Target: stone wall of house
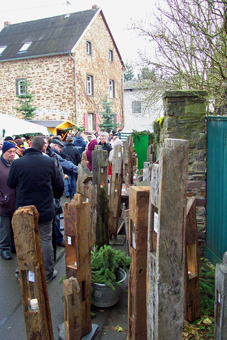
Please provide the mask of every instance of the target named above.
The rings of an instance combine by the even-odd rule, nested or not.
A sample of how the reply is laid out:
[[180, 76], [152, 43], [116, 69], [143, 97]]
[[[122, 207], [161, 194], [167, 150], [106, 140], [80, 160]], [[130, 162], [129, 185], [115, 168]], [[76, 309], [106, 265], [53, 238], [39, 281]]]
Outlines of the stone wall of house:
[[[73, 62], [70, 56], [62, 56], [25, 59], [21, 60], [4, 62], [0, 63], [0, 93], [1, 97], [0, 106], [0, 112], [9, 114], [14, 116], [18, 115], [17, 111], [13, 108], [18, 106], [16, 95], [16, 79], [23, 78], [27, 78], [29, 85], [30, 83], [28, 91], [34, 94], [34, 100], [33, 104], [40, 109], [54, 109], [69, 112], [69, 116], [73, 117], [75, 104], [74, 103], [74, 77]], [[44, 119], [51, 119], [51, 117], [47, 117]]]
[[[62, 55], [51, 57], [43, 57], [4, 62], [0, 62], [0, 112], [15, 116], [19, 116], [14, 107], [19, 106], [16, 97], [16, 79], [23, 78], [27, 78], [28, 83], [31, 84], [28, 91], [34, 94], [34, 100], [33, 104], [39, 109], [56, 110], [68, 113], [68, 119], [80, 125], [84, 125], [84, 113], [96, 113], [102, 111], [102, 99], [105, 94], [109, 94], [109, 80], [114, 80], [115, 84], [115, 96], [113, 103], [112, 111], [118, 114], [120, 123], [122, 121], [123, 105], [123, 93], [122, 84], [123, 68], [109, 33], [103, 21], [100, 13], [75, 47], [72, 59], [70, 55]], [[94, 95], [89, 97], [86, 93], [86, 76], [91, 74], [94, 78]], [[86, 55], [86, 42], [88, 39], [92, 45], [92, 55]], [[64, 117], [56, 117], [52, 115], [43, 116], [39, 116], [34, 119], [64, 119]], [[109, 62], [109, 49], [113, 50], [114, 57], [113, 62]], [[74, 63], [73, 57], [75, 60], [76, 74], [76, 92], [74, 86], [75, 82], [74, 67]], [[75, 106], [75, 92], [76, 94], [76, 109]], [[77, 114], [75, 118], [75, 110]]]
[[[109, 81], [113, 79], [115, 86], [115, 98], [109, 100], [113, 102], [112, 111], [119, 115], [119, 122], [122, 122], [123, 108], [123, 85], [122, 81], [123, 77], [123, 67], [121, 61], [108, 31], [103, 21], [101, 14], [99, 14], [76, 48], [74, 54], [76, 62], [76, 72], [77, 86], [76, 90], [77, 96], [77, 104], [78, 121], [79, 125], [82, 124], [81, 118], [82, 119], [84, 112], [92, 113], [103, 112], [102, 103], [102, 99], [105, 94], [109, 95]], [[94, 77], [94, 95], [89, 97], [86, 93], [86, 78], [88, 74]], [[92, 51], [91, 55], [86, 55], [86, 42], [91, 41], [91, 47]], [[109, 61], [109, 50], [113, 50], [113, 62]]]
[[199, 231], [205, 229], [206, 205], [206, 124], [206, 101], [207, 91], [167, 91], [164, 95], [164, 103], [165, 109], [163, 127], [161, 130], [161, 142], [165, 138], [170, 138], [185, 139], [189, 140], [190, 149], [189, 154], [188, 190], [188, 197], [194, 196], [196, 198], [197, 212], [197, 223]]

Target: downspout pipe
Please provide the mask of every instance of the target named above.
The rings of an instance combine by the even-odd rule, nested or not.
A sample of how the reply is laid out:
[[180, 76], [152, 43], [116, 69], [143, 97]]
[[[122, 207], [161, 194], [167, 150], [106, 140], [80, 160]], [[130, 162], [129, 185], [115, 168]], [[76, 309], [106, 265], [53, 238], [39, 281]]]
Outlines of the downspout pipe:
[[73, 61], [74, 67], [74, 89], [75, 105], [75, 123], [77, 126], [77, 99], [76, 84], [76, 62], [74, 56], [73, 58], [71, 51], [69, 54]]

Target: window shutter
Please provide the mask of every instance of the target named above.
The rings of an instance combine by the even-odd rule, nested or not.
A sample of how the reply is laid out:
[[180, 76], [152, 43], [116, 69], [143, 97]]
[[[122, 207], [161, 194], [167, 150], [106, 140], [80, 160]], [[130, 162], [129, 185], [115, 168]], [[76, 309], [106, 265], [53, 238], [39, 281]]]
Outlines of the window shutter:
[[85, 130], [88, 131], [88, 114], [86, 111], [84, 114], [84, 122]]
[[95, 113], [95, 131], [99, 131], [99, 113]]

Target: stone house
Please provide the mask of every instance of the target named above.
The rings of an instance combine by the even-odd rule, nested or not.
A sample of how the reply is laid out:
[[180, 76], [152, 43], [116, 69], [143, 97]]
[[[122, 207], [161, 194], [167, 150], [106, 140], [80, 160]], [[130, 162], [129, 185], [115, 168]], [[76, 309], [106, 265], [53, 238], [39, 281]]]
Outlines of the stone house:
[[16, 95], [25, 94], [27, 86], [29, 92], [34, 94], [34, 106], [38, 107], [34, 120], [55, 119], [67, 119], [80, 126], [85, 126], [87, 131], [92, 130], [98, 130], [99, 114], [102, 110], [102, 97], [107, 94], [113, 104], [112, 110], [116, 113], [116, 123], [123, 123], [123, 79], [124, 65], [118, 49], [101, 9], [94, 5], [91, 10], [15, 24], [6, 23], [0, 34], [0, 112], [10, 115], [19, 116], [14, 107], [18, 106]]

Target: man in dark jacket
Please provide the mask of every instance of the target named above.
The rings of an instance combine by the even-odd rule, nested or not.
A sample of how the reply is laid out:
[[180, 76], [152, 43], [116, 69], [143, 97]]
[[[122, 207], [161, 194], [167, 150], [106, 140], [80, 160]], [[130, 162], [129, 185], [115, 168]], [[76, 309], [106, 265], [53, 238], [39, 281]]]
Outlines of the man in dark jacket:
[[82, 153], [83, 153], [87, 145], [86, 141], [82, 138], [82, 132], [78, 132], [75, 139], [74, 140], [74, 147], [75, 145], [78, 149], [81, 157], [82, 157]]
[[15, 144], [5, 141], [2, 147], [2, 153], [0, 161], [0, 252], [1, 256], [4, 260], [8, 260], [12, 259], [10, 252], [15, 252], [15, 248], [14, 244], [12, 226], [11, 222], [13, 214], [15, 210], [15, 201], [16, 193], [15, 189], [10, 189], [6, 183], [11, 164], [15, 157], [16, 148]]
[[[81, 157], [77, 147], [76, 148], [73, 144], [73, 137], [67, 137], [65, 145], [61, 150], [60, 155], [61, 153], [62, 158], [63, 158], [69, 161], [74, 162], [72, 163], [78, 166], [78, 165], [81, 161]], [[65, 179], [65, 191], [66, 197], [68, 197], [73, 198], [76, 191], [76, 186], [77, 174], [76, 174], [72, 171], [65, 169], [64, 172], [67, 176], [68, 174], [68, 179]], [[70, 184], [70, 189], [69, 191], [69, 186]], [[69, 180], [69, 185], [68, 186], [68, 182]]]
[[16, 196], [16, 208], [29, 205], [34, 205], [37, 209], [39, 213], [39, 219], [38, 224], [42, 247], [45, 269], [46, 281], [49, 282], [58, 275], [53, 266], [52, 228], [52, 219], [54, 218], [55, 212], [53, 198], [60, 198], [64, 191], [64, 182], [62, 176], [53, 159], [42, 154], [42, 150], [44, 146], [44, 140], [42, 136], [35, 136], [32, 140], [30, 149], [25, 150], [22, 157], [14, 161], [10, 169], [7, 181], [8, 186], [12, 189], [17, 189]]

